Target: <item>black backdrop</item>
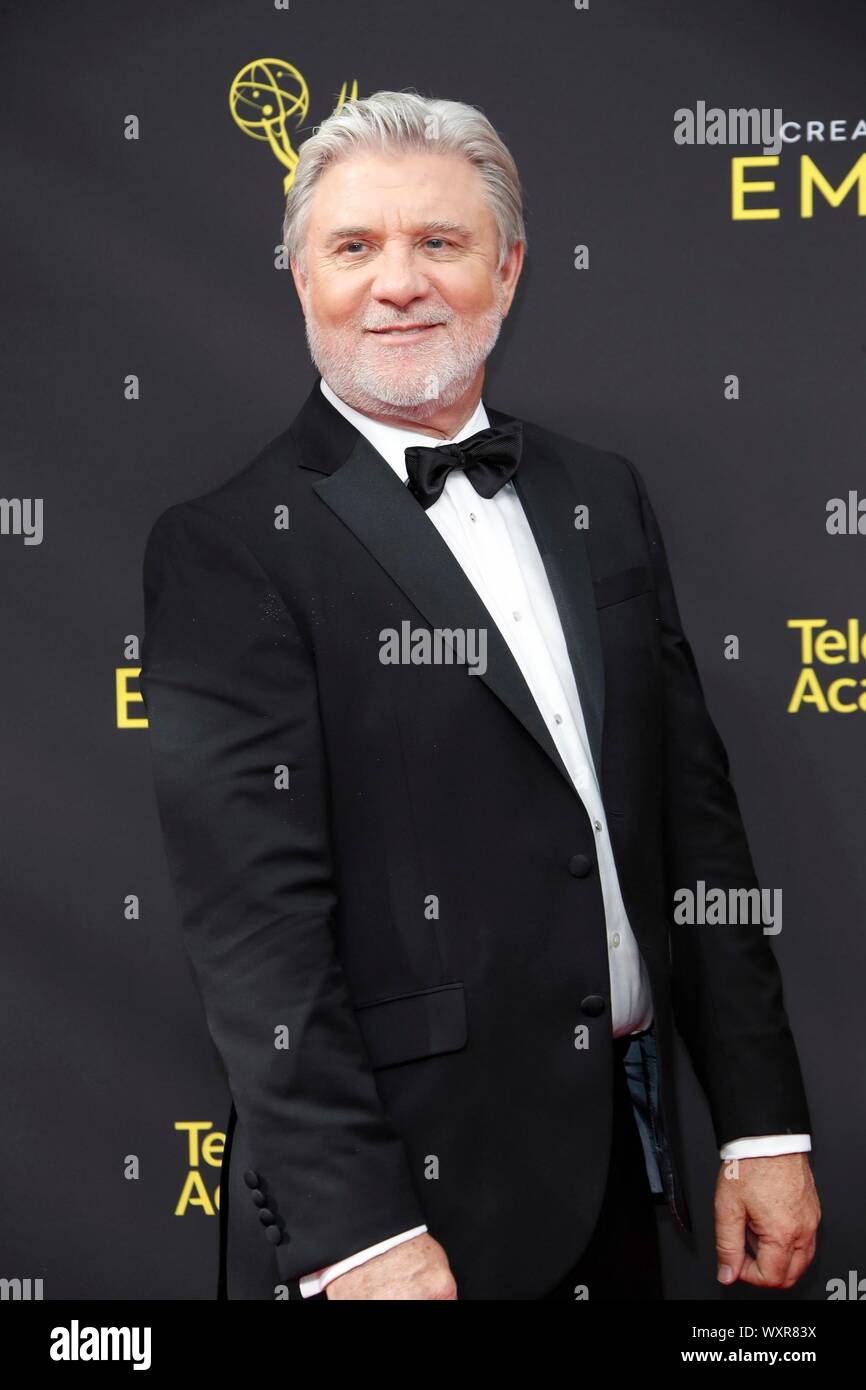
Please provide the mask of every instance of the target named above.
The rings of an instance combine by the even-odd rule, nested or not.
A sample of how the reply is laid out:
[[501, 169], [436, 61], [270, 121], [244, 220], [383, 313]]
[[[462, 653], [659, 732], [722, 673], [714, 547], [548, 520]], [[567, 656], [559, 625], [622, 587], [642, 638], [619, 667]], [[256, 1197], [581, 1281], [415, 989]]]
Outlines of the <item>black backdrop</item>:
[[[2, 4], [4, 191], [3, 498], [43, 499], [42, 543], [27, 545], [12, 525], [0, 536], [3, 606], [3, 909], [0, 1277], [43, 1278], [44, 1298], [209, 1298], [214, 1295], [219, 1137], [191, 1162], [190, 1122], [222, 1131], [229, 1100], [178, 933], [156, 814], [142, 706], [118, 700], [118, 689], [137, 691], [142, 546], [154, 517], [169, 504], [218, 484], [287, 424], [314, 380], [289, 272], [275, 267], [285, 169], [231, 119], [228, 90], [244, 65], [270, 56], [295, 65], [309, 85], [310, 103], [295, 145], [331, 110], [343, 82], [357, 79], [359, 94], [403, 86], [480, 105], [512, 147], [526, 187], [529, 255], [516, 303], [491, 362], [484, 396], [490, 403], [636, 460], [663, 524], [683, 615], [731, 764], [762, 885], [783, 890], [784, 927], [775, 938], [814, 1118], [814, 1164], [825, 1211], [818, 1259], [788, 1299], [825, 1299], [827, 1280], [866, 1272], [863, 998], [864, 715], [788, 706], [803, 662], [791, 619], [866, 620], [863, 535], [828, 535], [826, 502], [866, 486], [863, 463], [864, 213], [855, 188], [835, 207], [819, 193], [812, 218], [800, 215], [800, 166], [805, 154], [836, 187], [866, 152], [863, 6], [778, 0], [594, 0], [582, 12], [569, 0], [440, 0], [434, 7], [400, 0], [292, 0], [287, 11], [263, 0]], [[781, 210], [775, 220], [731, 217], [732, 159], [761, 150], [675, 144], [674, 110], [701, 102], [720, 107], [781, 108], [792, 125], [777, 165], [749, 171], [777, 187], [746, 202]], [[667, 1296], [715, 1299], [711, 1195], [718, 1165], [707, 1111], [684, 1053], [680, 1060], [696, 1239], [684, 1240], [662, 1216]], [[815, 666], [818, 682], [866, 676], [862, 663]], [[805, 139], [807, 121], [839, 122], [845, 138]], [[589, 269], [574, 269], [574, 247], [589, 246]], [[727, 636], [739, 636], [739, 660], [725, 659]], [[128, 116], [139, 118], [139, 139], [124, 138]], [[725, 1299], [764, 1297], [739, 1284]], [[728, 375], [739, 378], [739, 399], [725, 398]], [[125, 398], [130, 373], [140, 381], [139, 399]]]

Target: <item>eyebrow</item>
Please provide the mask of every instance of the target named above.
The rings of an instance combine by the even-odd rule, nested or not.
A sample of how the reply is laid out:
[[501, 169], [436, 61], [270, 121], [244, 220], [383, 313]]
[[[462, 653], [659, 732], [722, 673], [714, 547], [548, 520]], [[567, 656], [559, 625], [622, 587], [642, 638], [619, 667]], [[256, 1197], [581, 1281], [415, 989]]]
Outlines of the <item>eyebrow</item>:
[[[467, 240], [473, 240], [474, 234], [471, 229], [465, 225], [458, 222], [443, 220], [435, 220], [421, 224], [414, 230], [428, 234], [453, 233]], [[326, 239], [325, 244], [328, 248], [340, 241], [357, 237], [365, 237], [374, 233], [374, 229], [370, 227], [356, 226], [345, 226], [332, 229]]]

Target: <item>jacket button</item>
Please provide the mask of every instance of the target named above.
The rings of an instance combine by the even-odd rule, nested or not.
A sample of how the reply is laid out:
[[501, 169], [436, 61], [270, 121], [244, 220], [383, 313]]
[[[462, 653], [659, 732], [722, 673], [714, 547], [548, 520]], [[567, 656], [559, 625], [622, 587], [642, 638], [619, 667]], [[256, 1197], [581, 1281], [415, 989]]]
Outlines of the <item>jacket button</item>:
[[258, 1207], [263, 1207], [267, 1200], [264, 1193], [260, 1188], [257, 1188], [252, 1191], [251, 1196], [254, 1205]]
[[282, 1239], [282, 1233], [280, 1229], [277, 1225], [268, 1226], [265, 1232], [266, 1238], [274, 1245], [279, 1244]]
[[265, 1207], [259, 1211], [259, 1219], [262, 1224], [269, 1227], [275, 1225], [276, 1219], [272, 1211]]
[[252, 1170], [247, 1170], [243, 1175], [243, 1182], [251, 1189], [259, 1187], [260, 1182], [259, 1174]]
[[592, 1017], [597, 1017], [604, 1013], [606, 1005], [603, 997], [599, 995], [590, 995], [581, 1000], [581, 1007], [584, 1013]]
[[576, 877], [585, 877], [590, 873], [592, 866], [591, 860], [585, 854], [579, 853], [572, 856], [568, 863], [569, 872]]

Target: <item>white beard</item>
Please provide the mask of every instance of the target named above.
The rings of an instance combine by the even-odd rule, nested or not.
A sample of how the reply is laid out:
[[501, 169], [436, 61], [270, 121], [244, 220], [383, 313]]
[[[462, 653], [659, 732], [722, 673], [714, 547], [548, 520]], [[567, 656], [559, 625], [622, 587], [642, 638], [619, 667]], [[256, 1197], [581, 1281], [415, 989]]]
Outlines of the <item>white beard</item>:
[[[427, 342], [415, 341], [405, 348], [377, 346], [373, 337], [352, 328], [321, 331], [312, 314], [304, 318], [308, 347], [315, 366], [340, 398], [361, 412], [399, 415], [411, 407], [419, 420], [453, 404], [464, 394], [495, 345], [502, 327], [503, 286], [497, 285], [497, 303], [485, 313], [468, 321], [443, 309], [439, 316], [445, 328]], [[384, 322], [399, 322], [390, 316]], [[425, 316], [433, 317], [427, 308]]]

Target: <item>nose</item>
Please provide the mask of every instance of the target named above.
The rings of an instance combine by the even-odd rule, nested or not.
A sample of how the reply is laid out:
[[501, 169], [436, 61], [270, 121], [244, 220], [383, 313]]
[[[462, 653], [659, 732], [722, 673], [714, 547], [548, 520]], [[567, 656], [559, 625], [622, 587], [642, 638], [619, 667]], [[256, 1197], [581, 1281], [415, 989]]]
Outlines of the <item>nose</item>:
[[377, 258], [371, 292], [374, 299], [404, 307], [427, 292], [428, 282], [422, 268], [417, 262], [412, 250], [408, 248], [392, 247], [384, 250]]

